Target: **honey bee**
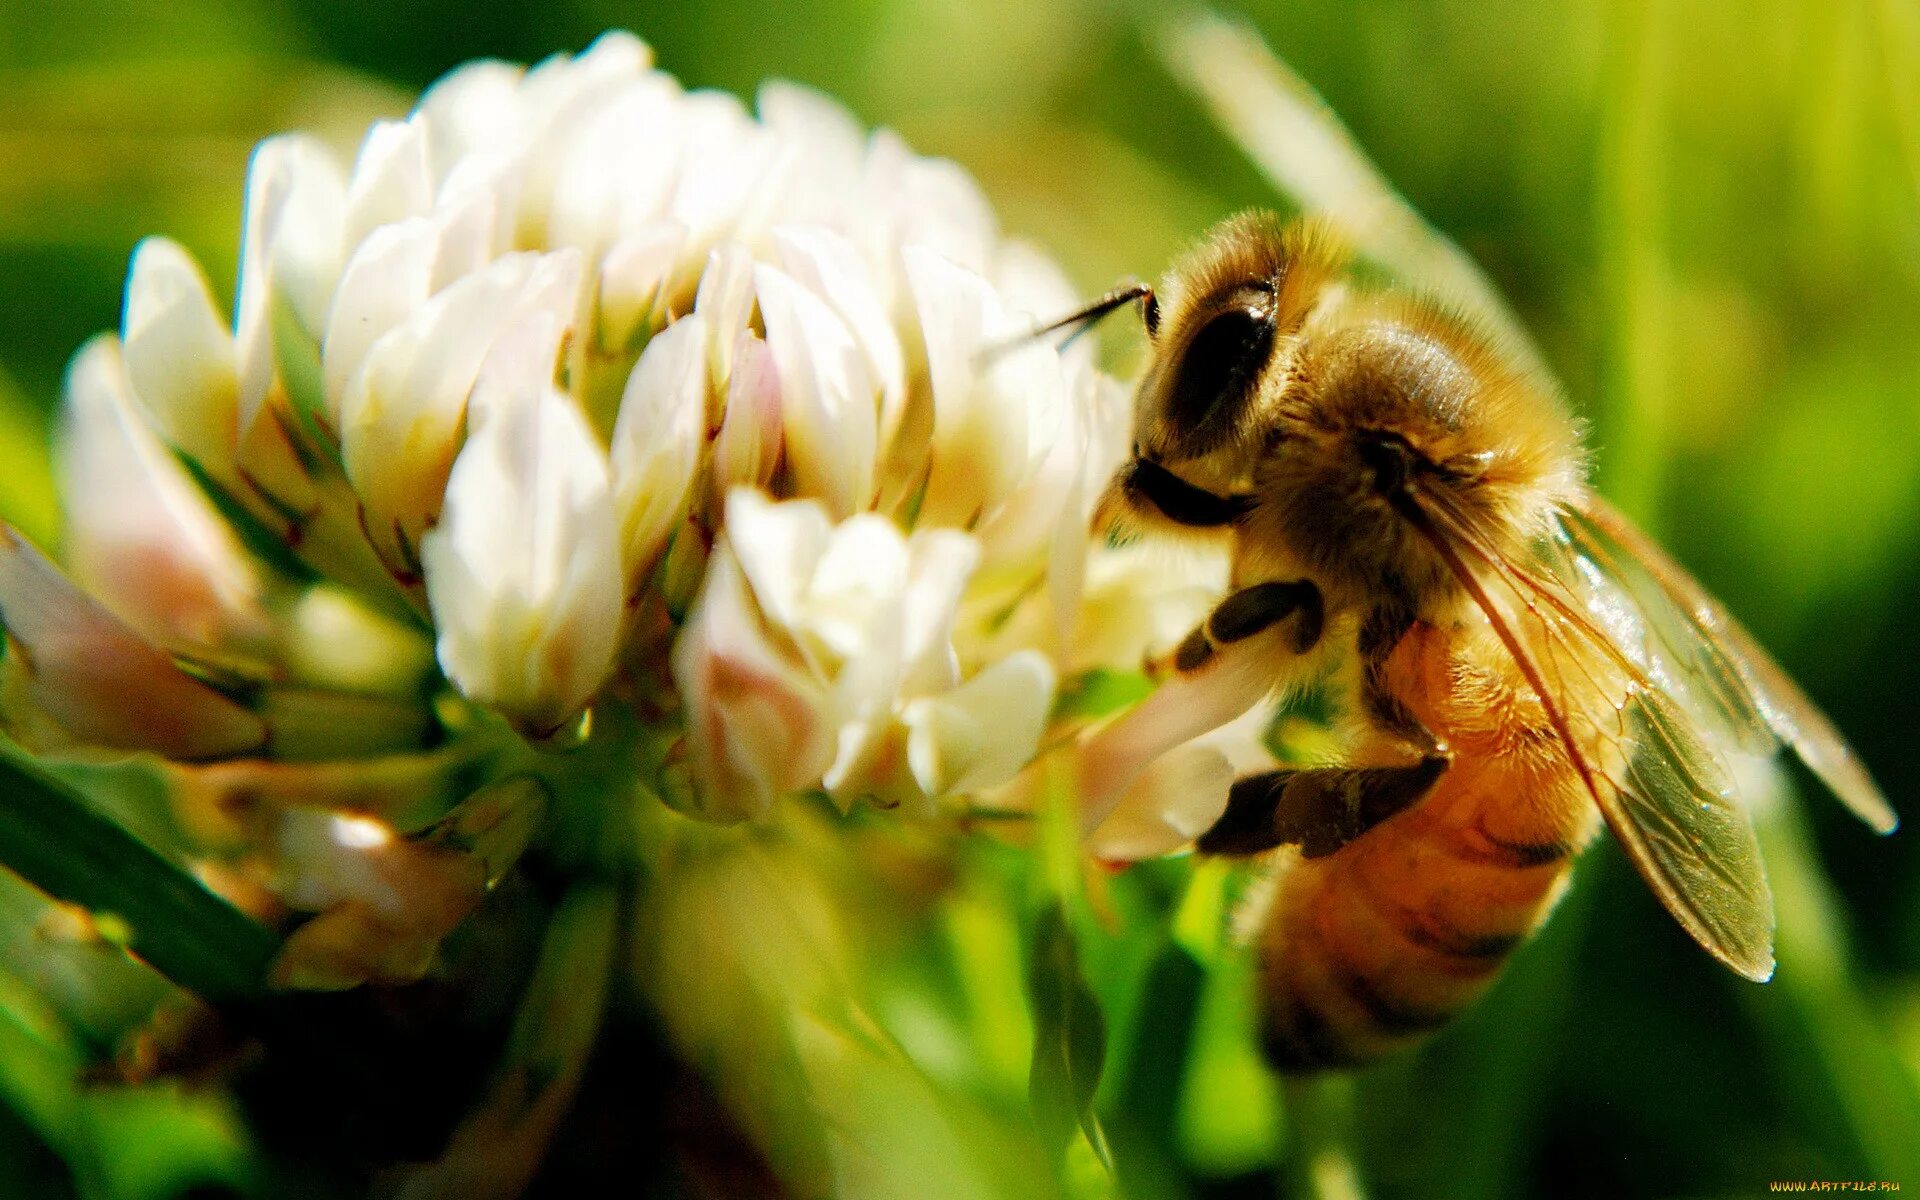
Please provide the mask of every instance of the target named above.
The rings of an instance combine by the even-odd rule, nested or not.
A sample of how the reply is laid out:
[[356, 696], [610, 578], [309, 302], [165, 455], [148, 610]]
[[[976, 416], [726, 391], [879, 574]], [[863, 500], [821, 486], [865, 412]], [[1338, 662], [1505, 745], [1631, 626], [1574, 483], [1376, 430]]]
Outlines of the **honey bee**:
[[1140, 300], [1152, 355], [1137, 392], [1134, 451], [1107, 491], [1100, 519], [1227, 543], [1233, 589], [1173, 654], [1172, 675], [1154, 696], [1094, 736], [1082, 757], [1106, 783], [1086, 802], [1090, 825], [1149, 757], [1319, 670], [1343, 681], [1353, 738], [1347, 766], [1272, 771], [1236, 781], [1222, 817], [1196, 841], [1201, 853], [1247, 856], [1294, 846], [1258, 935], [1268, 1049], [1283, 1071], [1357, 1065], [1431, 1034], [1484, 990], [1513, 951], [1545, 919], [1568, 881], [1570, 864], [1604, 822], [1663, 905], [1704, 949], [1743, 977], [1764, 982], [1774, 971], [1772, 901], [1747, 805], [1756, 787], [1755, 761], [1788, 746], [1874, 830], [1891, 832], [1896, 816], [1838, 732], [1743, 629], [1692, 578], [1586, 484], [1579, 429], [1553, 388], [1471, 320], [1433, 300], [1351, 281], [1345, 251], [1323, 227], [1251, 212], [1225, 221], [1174, 266], [1161, 287], [1119, 291], [1069, 322]]

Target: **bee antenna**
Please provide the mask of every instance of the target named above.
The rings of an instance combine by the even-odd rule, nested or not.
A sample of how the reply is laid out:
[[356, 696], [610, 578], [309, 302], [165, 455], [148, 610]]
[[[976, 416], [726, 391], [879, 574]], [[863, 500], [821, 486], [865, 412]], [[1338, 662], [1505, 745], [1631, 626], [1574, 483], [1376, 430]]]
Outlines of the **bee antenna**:
[[1059, 330], [1071, 328], [1071, 333], [1059, 344], [1059, 349], [1064, 349], [1104, 317], [1127, 304], [1144, 299], [1151, 301], [1154, 291], [1152, 285], [1138, 281], [1130, 281], [1113, 289], [1082, 308], [1051, 322], [983, 350], [981, 358], [988, 360]]

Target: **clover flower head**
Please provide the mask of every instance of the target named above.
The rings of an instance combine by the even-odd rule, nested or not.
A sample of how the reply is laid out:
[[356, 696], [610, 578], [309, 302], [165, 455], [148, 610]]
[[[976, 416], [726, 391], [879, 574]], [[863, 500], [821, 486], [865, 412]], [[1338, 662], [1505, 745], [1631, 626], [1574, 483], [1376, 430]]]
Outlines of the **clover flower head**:
[[[616, 34], [527, 70], [489, 61], [456, 69], [403, 118], [374, 124], [350, 160], [304, 134], [263, 142], [249, 167], [235, 318], [221, 317], [210, 284], [185, 248], [153, 237], [133, 255], [121, 332], [89, 343], [70, 368], [59, 456], [69, 522], [64, 571], [9, 530], [0, 541], [0, 603], [9, 639], [3, 710], [11, 732], [36, 747], [153, 753], [173, 761], [179, 791], [219, 811], [223, 848], [285, 906], [323, 911], [291, 980], [407, 976], [528, 840], [578, 745], [616, 763], [622, 800], [655, 795], [701, 818], [749, 819], [796, 792], [925, 812], [1017, 783], [1040, 749], [1068, 734], [1056, 704], [1062, 681], [1108, 663], [1138, 664], [1177, 588], [1134, 571], [1087, 531], [1095, 498], [1126, 446], [1125, 395], [1080, 345], [1066, 350], [1020, 336], [1075, 298], [1052, 263], [1002, 234], [966, 173], [860, 126], [828, 98], [788, 84], [764, 88], [754, 115], [729, 95], [682, 89], [632, 36]], [[1171, 788], [1184, 812], [1223, 802], [1225, 768], [1194, 758], [1127, 775]], [[1193, 818], [1128, 825], [1115, 851], [1155, 853], [1192, 834]]]

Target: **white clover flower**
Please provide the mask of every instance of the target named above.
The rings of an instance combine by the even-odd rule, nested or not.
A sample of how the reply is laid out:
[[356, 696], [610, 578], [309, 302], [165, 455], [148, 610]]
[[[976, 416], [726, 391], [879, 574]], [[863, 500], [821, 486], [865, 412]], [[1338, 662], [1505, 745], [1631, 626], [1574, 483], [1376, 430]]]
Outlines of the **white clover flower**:
[[931, 528], [906, 536], [888, 519], [866, 512], [834, 525], [815, 499], [773, 503], [744, 487], [731, 494], [726, 511], [726, 535], [710, 561], [700, 604], [674, 655], [674, 674], [687, 708], [689, 741], [707, 810], [722, 815], [755, 815], [784, 792], [816, 785], [845, 807], [862, 799], [921, 807], [952, 794], [977, 792], [1006, 783], [1034, 756], [1051, 707], [1056, 673], [1046, 656], [1032, 649], [1012, 650], [963, 681], [954, 642], [962, 592], [979, 564], [979, 544], [956, 529]]
[[[965, 173], [861, 127], [827, 98], [789, 85], [764, 88], [755, 117], [729, 96], [683, 90], [630, 35], [524, 70], [489, 61], [460, 68], [431, 89], [409, 117], [373, 126], [350, 164], [301, 134], [264, 142], [250, 167], [235, 321], [220, 318], [201, 270], [178, 244], [151, 238], [133, 256], [121, 336], [91, 342], [69, 376], [63, 447], [73, 582], [10, 532], [0, 544], [0, 603], [10, 640], [5, 716], [19, 737], [192, 760], [260, 759], [247, 784], [308, 814], [252, 830], [280, 897], [305, 908], [355, 909], [309, 937], [325, 963], [289, 977], [356, 978], [339, 954], [375, 928], [437, 938], [466, 901], [433, 900], [411, 921], [397, 892], [369, 892], [400, 831], [426, 827], [400, 803], [376, 813], [381, 836], [336, 838], [328, 807], [365, 809], [368, 777], [392, 778], [394, 756], [415, 755], [479, 784], [520, 770], [565, 790], [564, 748], [583, 742], [628, 764], [621, 800], [657, 794], [710, 819], [752, 818], [794, 792], [921, 811], [1010, 788], [1039, 752], [1075, 731], [1055, 713], [1061, 681], [1140, 656], [1193, 608], [1167, 573], [1130, 570], [1088, 532], [1093, 500], [1127, 445], [1125, 390], [1076, 349], [1018, 337], [1075, 300], [1051, 263], [998, 233], [991, 210]], [[1093, 785], [1130, 796], [1105, 844], [1113, 854], [1166, 850], [1225, 800], [1224, 759], [1214, 750], [1155, 765], [1171, 726]], [[420, 959], [412, 943], [357, 973], [385, 978]]]

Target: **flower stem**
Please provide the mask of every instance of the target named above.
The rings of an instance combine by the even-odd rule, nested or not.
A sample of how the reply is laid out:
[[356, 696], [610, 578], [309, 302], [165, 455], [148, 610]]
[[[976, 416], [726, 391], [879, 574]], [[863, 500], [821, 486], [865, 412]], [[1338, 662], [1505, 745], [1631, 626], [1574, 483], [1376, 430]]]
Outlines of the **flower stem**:
[[196, 879], [88, 804], [83, 796], [8, 750], [0, 749], [0, 863], [59, 901], [78, 905], [95, 914], [112, 914], [129, 931], [124, 945], [165, 977], [212, 1003], [259, 994], [278, 944], [272, 934], [202, 886]]
[[579, 1089], [593, 1045], [598, 1038], [610, 991], [623, 898], [615, 887], [589, 883], [570, 890], [553, 916], [531, 981], [517, 1013], [505, 1059], [488, 1095], [455, 1131], [442, 1158], [414, 1172], [396, 1194], [402, 1200], [512, 1200], [529, 1186]]

